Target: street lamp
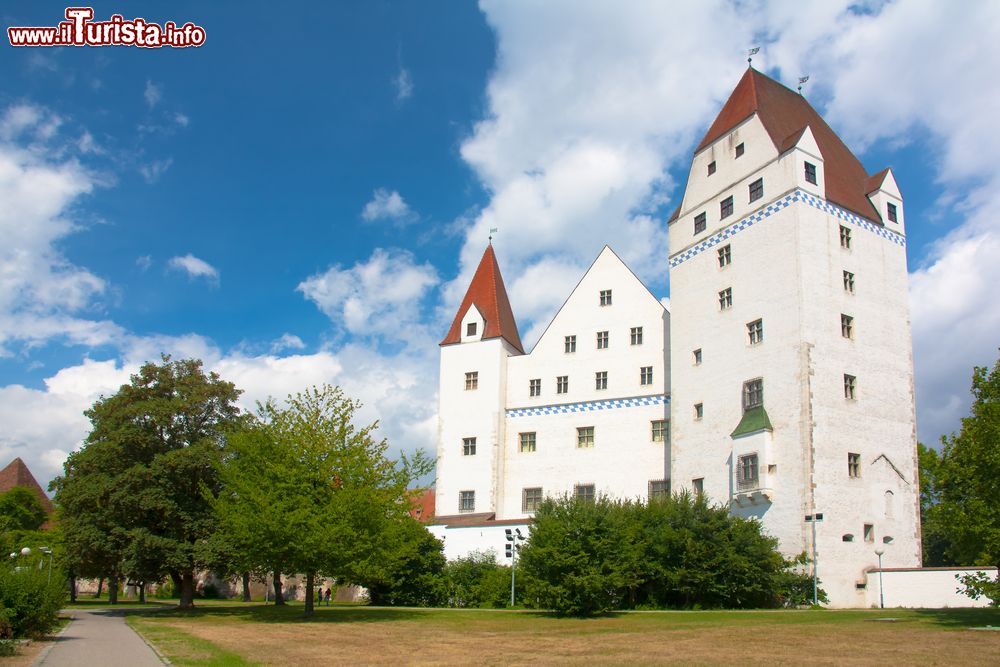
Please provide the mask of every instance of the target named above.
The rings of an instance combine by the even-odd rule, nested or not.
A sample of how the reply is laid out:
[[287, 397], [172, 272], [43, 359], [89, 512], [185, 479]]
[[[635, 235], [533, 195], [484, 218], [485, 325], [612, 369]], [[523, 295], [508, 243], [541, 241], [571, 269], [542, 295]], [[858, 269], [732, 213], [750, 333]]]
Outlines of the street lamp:
[[45, 547], [40, 547], [40, 551], [44, 554], [48, 556], [49, 561], [48, 568], [48, 583], [51, 584], [52, 559], [53, 552], [52, 552], [51, 548]]
[[880, 608], [884, 608], [884, 592], [883, 585], [882, 562], [882, 558], [884, 551], [880, 549], [876, 549], [875, 553], [878, 557], [879, 561], [879, 577], [880, 599]]
[[511, 559], [511, 607], [515, 606], [515, 577], [517, 553], [526, 538], [522, 535], [520, 529], [505, 529], [506, 547], [505, 552], [505, 556]]

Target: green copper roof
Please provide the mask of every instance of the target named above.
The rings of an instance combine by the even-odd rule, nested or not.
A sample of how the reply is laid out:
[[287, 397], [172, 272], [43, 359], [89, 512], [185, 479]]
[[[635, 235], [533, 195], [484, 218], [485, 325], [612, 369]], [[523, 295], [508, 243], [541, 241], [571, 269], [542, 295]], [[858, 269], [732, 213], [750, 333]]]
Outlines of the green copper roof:
[[731, 434], [733, 438], [764, 430], [773, 430], [771, 423], [763, 406], [748, 409], [745, 411], [740, 422], [736, 428]]

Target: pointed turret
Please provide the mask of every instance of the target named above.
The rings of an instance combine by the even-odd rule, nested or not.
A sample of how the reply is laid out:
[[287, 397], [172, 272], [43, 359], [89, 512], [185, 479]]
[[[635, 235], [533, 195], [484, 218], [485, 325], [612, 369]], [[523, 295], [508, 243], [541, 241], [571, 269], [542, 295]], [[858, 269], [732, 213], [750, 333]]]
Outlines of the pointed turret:
[[18, 457], [0, 471], [0, 494], [16, 487], [24, 487], [35, 493], [48, 513], [52, 514], [53, 508], [52, 503], [34, 477], [22, 459]]
[[465, 337], [462, 328], [463, 321], [471, 307], [475, 307], [484, 322], [481, 335], [474, 336], [478, 340], [503, 338], [520, 353], [524, 352], [516, 324], [492, 245], [490, 244], [485, 251], [446, 337], [440, 342], [442, 346], [462, 342]]

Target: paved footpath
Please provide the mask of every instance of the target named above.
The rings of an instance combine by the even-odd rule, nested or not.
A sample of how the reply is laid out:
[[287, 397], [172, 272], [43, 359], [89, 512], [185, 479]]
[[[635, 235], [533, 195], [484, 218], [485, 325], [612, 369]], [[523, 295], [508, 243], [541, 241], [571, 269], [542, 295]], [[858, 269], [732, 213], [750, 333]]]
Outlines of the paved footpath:
[[125, 623], [123, 610], [71, 610], [73, 620], [58, 637], [52, 647], [37, 660], [32, 667], [163, 667], [164, 663], [143, 639]]

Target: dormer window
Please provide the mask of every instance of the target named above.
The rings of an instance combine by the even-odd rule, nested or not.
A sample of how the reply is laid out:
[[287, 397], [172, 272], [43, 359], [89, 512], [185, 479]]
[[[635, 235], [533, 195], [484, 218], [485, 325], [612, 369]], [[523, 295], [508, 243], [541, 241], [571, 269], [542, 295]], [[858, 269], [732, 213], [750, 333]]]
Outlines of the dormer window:
[[809, 183], [815, 185], [817, 184], [817, 174], [816, 167], [814, 164], [807, 162], [804, 163], [805, 180]]
[[889, 221], [894, 223], [898, 222], [897, 207], [892, 203], [887, 203], [887, 216]]
[[744, 143], [739, 143], [735, 148], [735, 158], [739, 158], [744, 154], [745, 150]]
[[467, 325], [467, 330], [466, 334], [469, 338], [477, 335], [477, 322], [468, 322]]
[[707, 171], [707, 175], [709, 176], [713, 175], [716, 171], [716, 163], [717, 162], [713, 161], [708, 164]]

